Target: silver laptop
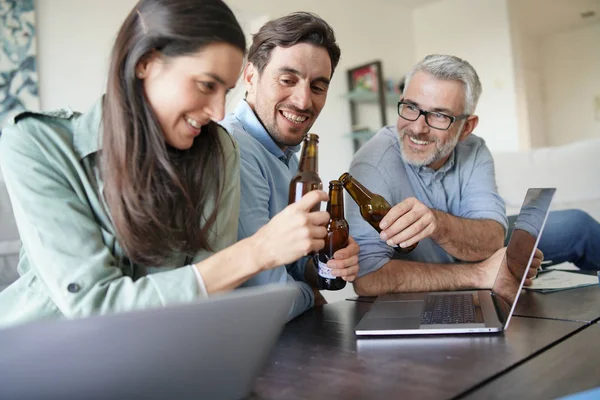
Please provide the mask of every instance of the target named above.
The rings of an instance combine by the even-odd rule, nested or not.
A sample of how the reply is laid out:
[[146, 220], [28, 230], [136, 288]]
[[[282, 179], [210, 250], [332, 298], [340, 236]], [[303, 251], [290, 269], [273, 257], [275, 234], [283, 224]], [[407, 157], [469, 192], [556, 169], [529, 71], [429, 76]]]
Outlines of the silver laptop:
[[73, 320], [58, 320], [32, 323], [0, 331], [0, 399], [87, 399], [241, 399], [250, 395], [252, 387], [284, 325], [297, 291], [293, 286], [278, 285], [236, 290], [229, 294], [216, 296], [196, 303]]
[[357, 336], [447, 334], [499, 332], [507, 328], [532, 261], [549, 211], [550, 204], [555, 192], [554, 188], [531, 189], [527, 191], [521, 210], [516, 220], [507, 248], [492, 289], [444, 292], [398, 293], [379, 296], [372, 307], [356, 326], [355, 331]]

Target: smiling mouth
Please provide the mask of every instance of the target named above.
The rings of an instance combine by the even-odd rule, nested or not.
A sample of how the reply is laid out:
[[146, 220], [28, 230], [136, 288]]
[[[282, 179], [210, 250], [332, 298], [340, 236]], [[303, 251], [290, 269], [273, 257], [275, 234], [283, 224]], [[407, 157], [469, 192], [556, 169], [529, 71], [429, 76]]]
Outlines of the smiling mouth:
[[418, 145], [423, 146], [433, 143], [433, 141], [425, 141], [416, 139], [410, 136], [408, 137], [411, 142]]
[[201, 129], [202, 125], [201, 123], [195, 120], [188, 116], [185, 116], [185, 121], [192, 127], [196, 129]]
[[307, 116], [303, 116], [292, 113], [285, 111], [280, 111], [283, 116], [289, 121], [295, 124], [301, 124], [307, 120], [308, 118]]

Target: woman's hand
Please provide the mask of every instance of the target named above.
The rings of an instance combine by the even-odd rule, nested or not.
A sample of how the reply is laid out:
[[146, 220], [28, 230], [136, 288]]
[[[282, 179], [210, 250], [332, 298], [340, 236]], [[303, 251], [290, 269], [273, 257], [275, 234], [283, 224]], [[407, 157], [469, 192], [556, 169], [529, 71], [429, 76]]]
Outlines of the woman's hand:
[[330, 218], [329, 213], [323, 211], [309, 212], [316, 204], [329, 200], [326, 192], [319, 190], [315, 190], [307, 193], [297, 202], [288, 206], [273, 218], [250, 238], [253, 242], [252, 250], [258, 261], [261, 270], [265, 270], [293, 262], [310, 253], [319, 250], [324, 247], [324, 239], [327, 234], [326, 226]]

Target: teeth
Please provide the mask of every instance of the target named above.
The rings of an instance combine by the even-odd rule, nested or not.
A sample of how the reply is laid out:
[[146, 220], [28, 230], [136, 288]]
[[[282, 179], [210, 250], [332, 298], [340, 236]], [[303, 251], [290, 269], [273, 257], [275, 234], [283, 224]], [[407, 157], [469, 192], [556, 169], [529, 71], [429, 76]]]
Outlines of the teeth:
[[303, 122], [308, 118], [305, 116], [300, 116], [296, 115], [286, 112], [282, 112], [285, 118], [293, 122], [299, 123]]
[[414, 143], [420, 145], [426, 145], [432, 143], [431, 141], [424, 141], [418, 140], [414, 138], [409, 136], [409, 139]]
[[201, 124], [193, 119], [189, 117], [186, 117], [185, 119], [187, 123], [191, 125], [193, 127], [197, 129], [199, 129], [201, 128]]

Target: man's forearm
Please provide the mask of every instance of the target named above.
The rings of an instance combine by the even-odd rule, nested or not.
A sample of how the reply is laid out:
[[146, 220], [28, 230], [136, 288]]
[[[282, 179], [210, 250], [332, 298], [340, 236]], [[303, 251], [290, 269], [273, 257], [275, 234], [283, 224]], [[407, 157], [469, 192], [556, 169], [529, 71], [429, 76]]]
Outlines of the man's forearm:
[[362, 296], [376, 296], [387, 293], [405, 292], [438, 291], [483, 288], [488, 284], [479, 264], [429, 264], [409, 261], [391, 260], [377, 271], [356, 279], [354, 286], [356, 293]]
[[504, 240], [504, 230], [501, 224], [496, 221], [488, 219], [469, 219], [457, 217], [437, 210], [434, 210], [438, 226], [436, 232], [430, 237], [447, 252], [457, 259], [465, 261], [479, 261], [488, 258], [497, 250], [503, 246]]

